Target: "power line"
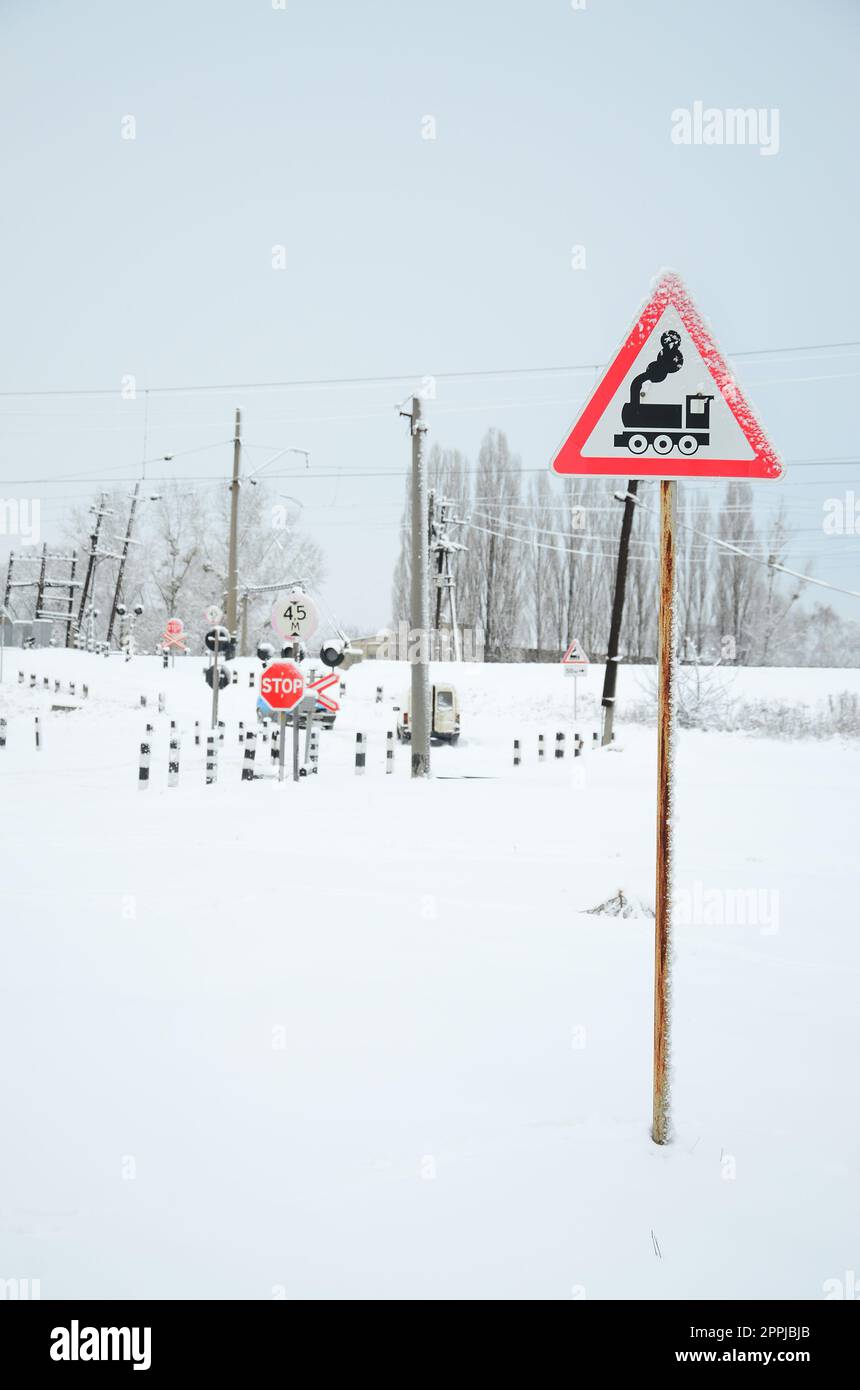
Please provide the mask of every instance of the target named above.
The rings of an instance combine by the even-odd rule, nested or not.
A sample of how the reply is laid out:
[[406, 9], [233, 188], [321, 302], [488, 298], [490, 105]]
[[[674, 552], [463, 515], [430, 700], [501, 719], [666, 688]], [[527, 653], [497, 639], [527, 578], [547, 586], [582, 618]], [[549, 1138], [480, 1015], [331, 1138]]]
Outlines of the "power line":
[[[290, 389], [314, 389], [334, 387], [357, 387], [373, 385], [390, 385], [426, 380], [445, 381], [570, 374], [601, 370], [606, 365], [603, 361], [584, 364], [427, 373], [423, 371], [374, 376], [354, 377], [293, 379], [270, 382], [259, 381], [215, 384], [207, 383], [190, 385], [140, 388], [142, 396], [159, 395]], [[814, 354], [826, 351], [838, 352], [860, 349], [860, 340], [790, 346], [731, 352], [726, 355], [734, 360], [761, 358], [791, 354]], [[70, 388], [30, 389], [0, 392], [0, 398], [120, 396], [115, 386], [110, 388]]]
[[[852, 591], [830, 583], [826, 581], [802, 574], [776, 562], [753, 555], [737, 546], [720, 538], [712, 536], [677, 518], [676, 523], [685, 529], [721, 547], [769, 568], [786, 574], [799, 580], [850, 596], [860, 598], [860, 591]], [[648, 511], [654, 513], [654, 509], [634, 495], [634, 501]], [[617, 494], [620, 500], [624, 500], [633, 494]]]

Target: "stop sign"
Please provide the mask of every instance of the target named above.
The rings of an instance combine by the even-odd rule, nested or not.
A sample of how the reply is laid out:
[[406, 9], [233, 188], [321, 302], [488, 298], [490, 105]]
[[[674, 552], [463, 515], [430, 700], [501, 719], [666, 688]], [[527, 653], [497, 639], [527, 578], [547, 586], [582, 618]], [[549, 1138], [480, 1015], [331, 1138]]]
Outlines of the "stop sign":
[[181, 619], [173, 618], [166, 623], [165, 631], [168, 635], [180, 635], [183, 631], [183, 623]]
[[297, 665], [290, 661], [281, 661], [270, 664], [261, 674], [260, 685], [260, 696], [271, 709], [289, 711], [299, 704], [304, 694], [305, 683], [303, 674]]

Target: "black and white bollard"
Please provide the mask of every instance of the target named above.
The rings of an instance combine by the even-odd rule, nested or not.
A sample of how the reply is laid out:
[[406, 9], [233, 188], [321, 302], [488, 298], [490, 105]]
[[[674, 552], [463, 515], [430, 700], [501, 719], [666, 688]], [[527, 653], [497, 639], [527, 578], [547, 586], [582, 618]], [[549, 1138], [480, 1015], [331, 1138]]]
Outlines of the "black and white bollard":
[[520, 739], [514, 739], [513, 744], [513, 766], [516, 767], [520, 766], [521, 762], [520, 745]]
[[255, 673], [252, 669], [249, 673], [249, 680], [248, 682], [249, 688], [254, 689], [255, 687]]
[[180, 742], [178, 734], [174, 733], [170, 738], [168, 772], [168, 787], [176, 787], [179, 783], [179, 768]]
[[318, 770], [319, 746], [319, 731], [318, 726], [314, 725], [311, 732], [311, 739], [309, 756], [310, 768], [311, 774], [316, 774]]
[[563, 759], [565, 748], [565, 734], [562, 732], [557, 732], [555, 742], [555, 759]]
[[76, 693], [76, 682], [70, 682], [69, 688], [69, 692], [72, 697], [74, 697]]
[[29, 680], [29, 686], [31, 690], [36, 688], [36, 675], [31, 672]]
[[5, 718], [0, 718], [0, 748], [5, 748], [6, 744], [7, 730], [7, 722]]
[[147, 699], [146, 695], [142, 694], [140, 696], [140, 704], [141, 708], [146, 708], [147, 704]]
[[200, 721], [194, 721], [194, 742], [195, 746], [200, 746], [201, 739], [200, 732]]
[[394, 770], [394, 731], [388, 730], [386, 736], [386, 774], [393, 774]]
[[270, 759], [272, 764], [277, 764], [279, 759], [279, 728], [275, 724], [272, 729], [271, 740], [271, 746]]
[[25, 677], [25, 673], [19, 669], [18, 674], [18, 684], [23, 684]]
[[235, 685], [238, 683], [238, 671], [234, 668], [232, 672], [232, 684]]
[[573, 754], [575, 759], [581, 756], [583, 746], [579, 738], [575, 736]]
[[83, 698], [87, 699], [89, 693], [87, 684], [83, 684], [82, 688], [82, 692]]
[[218, 739], [219, 743], [224, 743], [226, 724], [224, 721], [219, 720], [217, 725], [218, 731]]
[[365, 736], [362, 732], [357, 732], [355, 746], [355, 773], [358, 775], [363, 775], [365, 771], [366, 761], [366, 743]]
[[346, 687], [345, 683], [342, 679], [339, 683], [339, 695], [342, 701], [343, 697], [344, 699]]
[[139, 763], [138, 786], [139, 790], [145, 790], [149, 784], [151, 749], [150, 741], [148, 739], [140, 743], [140, 758]]
[[42, 683], [44, 691], [49, 689], [49, 678], [44, 675]]
[[244, 744], [245, 738], [245, 728], [244, 723], [240, 720], [238, 727], [238, 740], [240, 745]]
[[40, 718], [37, 714], [35, 717], [35, 746], [38, 752], [41, 748], [41, 723]]
[[163, 669], [167, 669], [169, 659], [167, 649], [162, 652]]
[[383, 699], [383, 686], [377, 686], [375, 696], [375, 703], [382, 703]]
[[598, 731], [594, 731], [592, 737], [592, 748], [597, 747], [599, 743], [599, 735]]
[[165, 713], [166, 703], [166, 697], [164, 692], [158, 692], [158, 713]]
[[544, 736], [542, 733], [538, 735], [538, 762], [545, 762], [545, 741]]
[[56, 694], [60, 692], [60, 683], [59, 679], [54, 679], [54, 693]]
[[207, 738], [206, 769], [206, 785], [210, 785], [217, 782], [217, 744], [213, 733], [208, 733]]
[[242, 772], [242, 781], [247, 781], [249, 782], [254, 780], [254, 765], [256, 738], [256, 734], [249, 730], [246, 736]]

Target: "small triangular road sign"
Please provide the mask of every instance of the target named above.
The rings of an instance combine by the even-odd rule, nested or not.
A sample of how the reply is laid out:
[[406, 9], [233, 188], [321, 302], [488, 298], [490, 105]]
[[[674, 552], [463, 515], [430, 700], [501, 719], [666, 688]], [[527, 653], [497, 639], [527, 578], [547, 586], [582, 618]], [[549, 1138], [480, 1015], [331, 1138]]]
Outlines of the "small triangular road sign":
[[584, 666], [590, 664], [589, 659], [580, 643], [579, 639], [574, 639], [569, 646], [562, 659], [562, 665], [577, 665]]
[[784, 467], [751, 407], [738, 386], [710, 330], [694, 304], [680, 276], [668, 270], [659, 276], [654, 290], [551, 463], [558, 474], [670, 479], [710, 478], [779, 479]]

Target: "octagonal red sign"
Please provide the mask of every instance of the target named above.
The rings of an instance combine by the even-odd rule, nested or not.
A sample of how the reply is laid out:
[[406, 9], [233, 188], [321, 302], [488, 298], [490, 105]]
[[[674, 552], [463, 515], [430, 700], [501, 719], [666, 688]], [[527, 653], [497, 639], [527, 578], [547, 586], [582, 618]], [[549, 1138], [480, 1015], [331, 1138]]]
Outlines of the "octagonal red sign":
[[305, 685], [304, 677], [299, 667], [292, 661], [280, 661], [271, 664], [262, 672], [260, 682], [260, 696], [272, 709], [289, 711], [299, 704], [304, 695]]

